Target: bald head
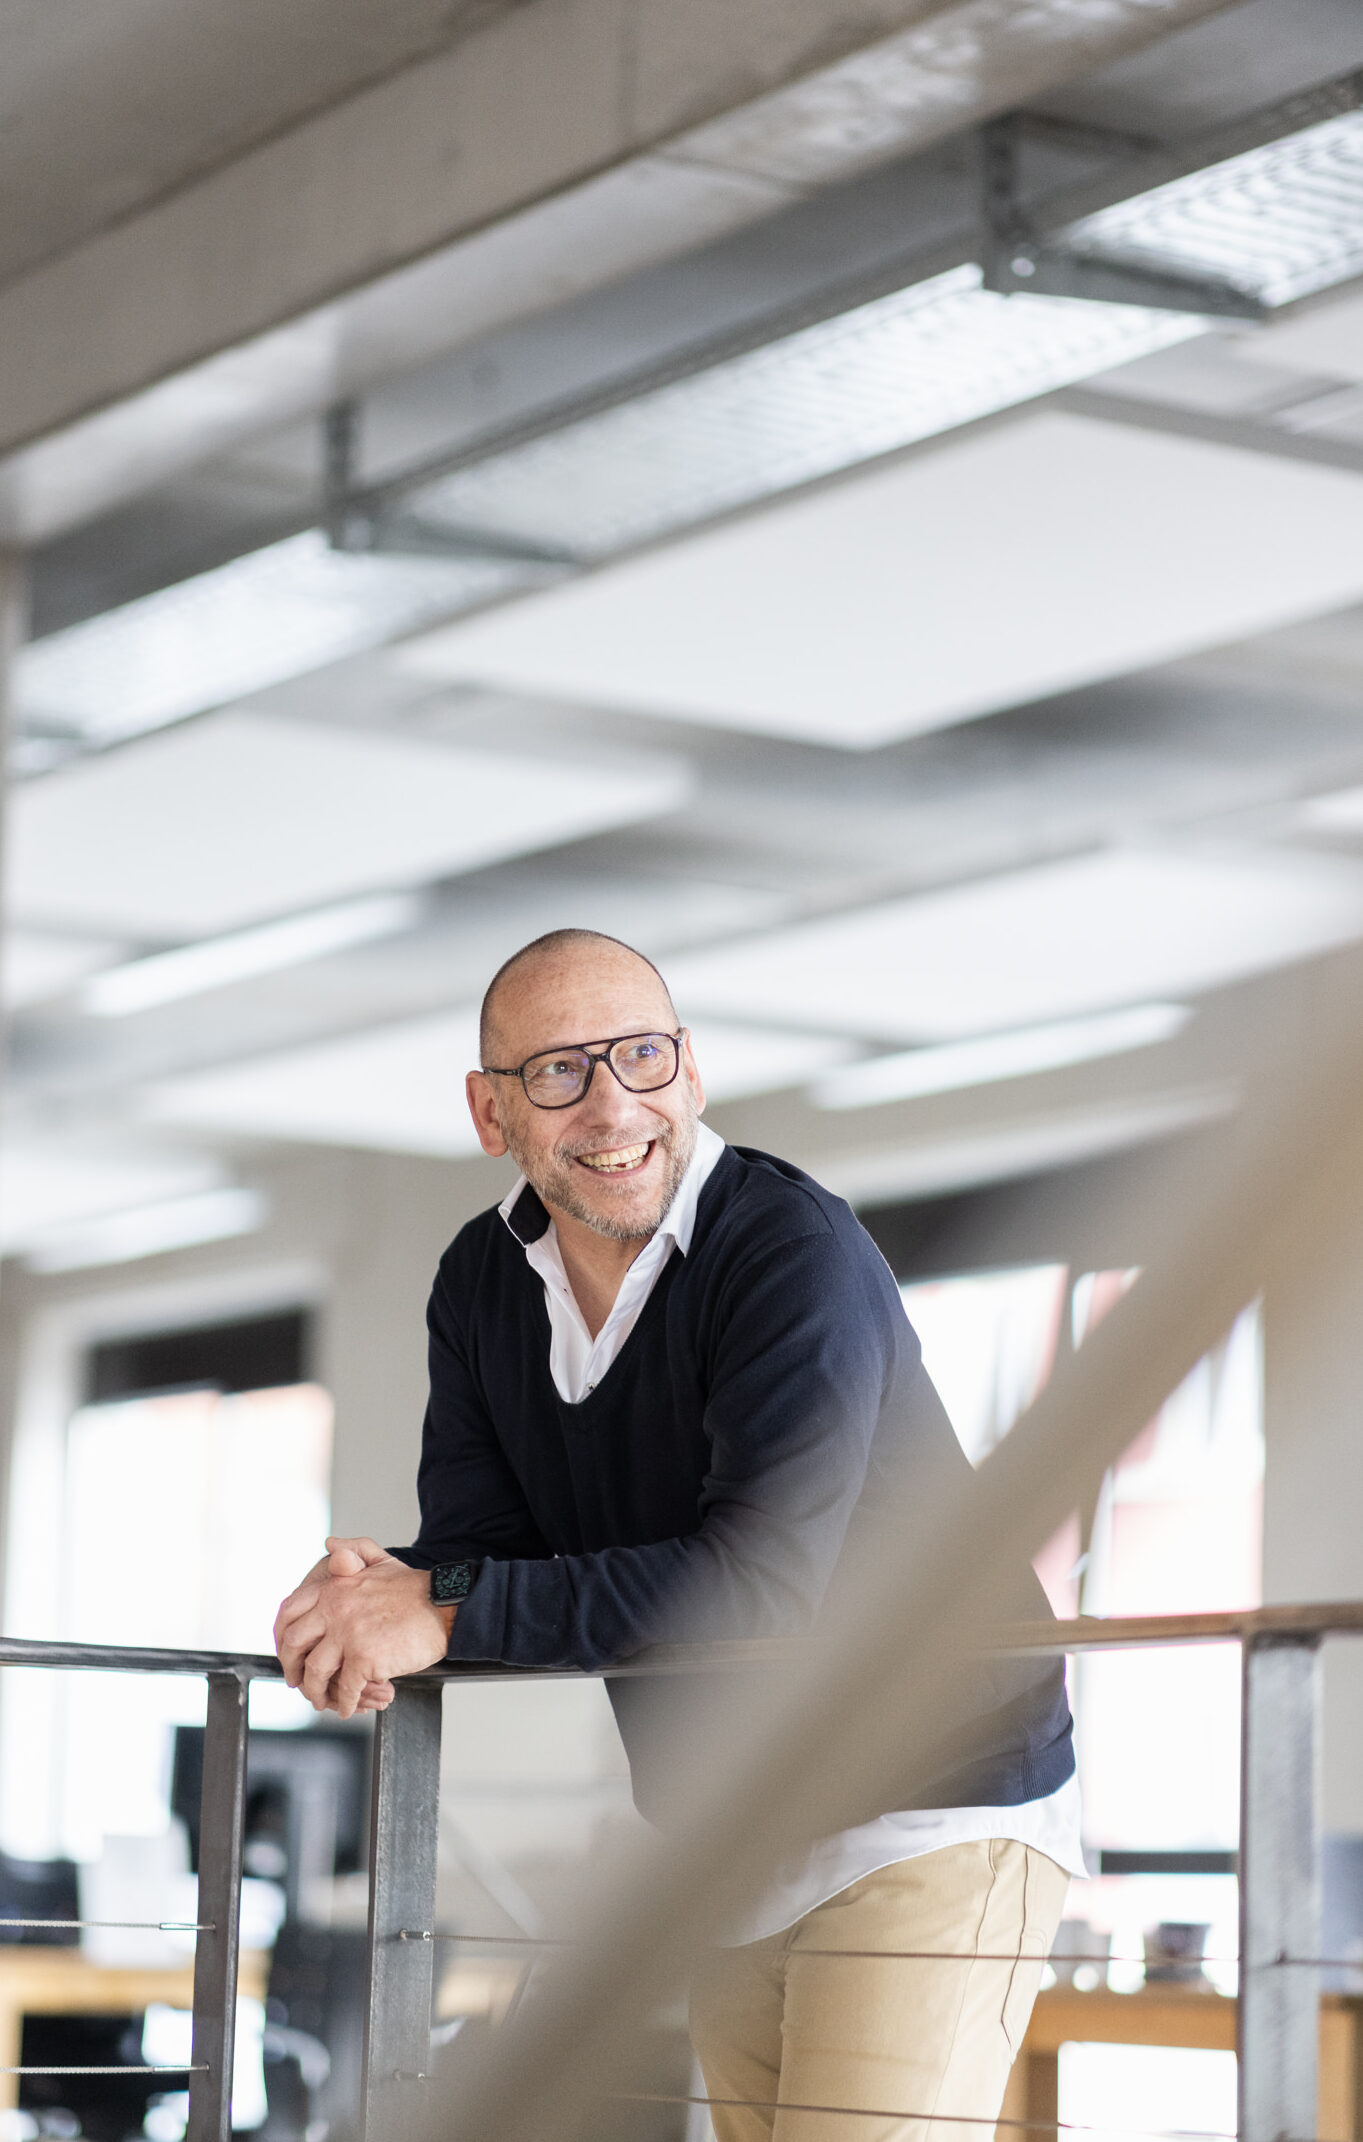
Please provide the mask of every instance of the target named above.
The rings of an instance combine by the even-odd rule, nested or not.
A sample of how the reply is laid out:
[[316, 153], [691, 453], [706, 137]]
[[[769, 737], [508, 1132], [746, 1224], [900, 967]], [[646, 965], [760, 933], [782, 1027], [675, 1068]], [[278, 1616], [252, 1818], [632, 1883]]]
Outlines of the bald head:
[[581, 928], [565, 928], [544, 934], [514, 953], [499, 969], [486, 990], [480, 1013], [480, 1061], [485, 1065], [511, 1066], [536, 1049], [579, 1040], [608, 1038], [609, 1028], [598, 1035], [535, 1031], [538, 1005], [552, 1019], [556, 1006], [581, 992], [638, 1006], [643, 1030], [662, 1014], [673, 1031], [679, 1023], [667, 986], [657, 968], [644, 955], [608, 934]]

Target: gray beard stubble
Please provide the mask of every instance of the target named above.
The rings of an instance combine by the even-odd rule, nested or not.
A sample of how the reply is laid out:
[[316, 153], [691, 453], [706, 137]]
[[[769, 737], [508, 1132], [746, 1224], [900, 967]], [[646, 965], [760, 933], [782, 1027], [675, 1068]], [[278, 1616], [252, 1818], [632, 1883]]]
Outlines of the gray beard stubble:
[[[503, 1125], [503, 1134], [521, 1172], [544, 1203], [555, 1207], [602, 1237], [619, 1241], [643, 1240], [655, 1233], [671, 1208], [694, 1151], [699, 1118], [693, 1108], [685, 1124], [664, 1123], [649, 1137], [664, 1150], [668, 1166], [657, 1213], [647, 1220], [613, 1221], [590, 1207], [573, 1174], [575, 1154], [571, 1151], [547, 1164], [517, 1151], [517, 1143]], [[594, 1150], [590, 1144], [582, 1144], [580, 1151]]]

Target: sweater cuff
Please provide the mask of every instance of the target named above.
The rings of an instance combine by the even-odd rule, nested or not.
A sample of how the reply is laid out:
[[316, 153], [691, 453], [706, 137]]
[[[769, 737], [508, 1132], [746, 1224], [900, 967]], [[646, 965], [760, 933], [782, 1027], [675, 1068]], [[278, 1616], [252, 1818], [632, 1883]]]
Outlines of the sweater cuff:
[[389, 1546], [384, 1551], [389, 1555], [409, 1567], [417, 1569], [429, 1569], [435, 1566], [432, 1558], [414, 1546]]
[[504, 1656], [505, 1634], [509, 1588], [509, 1564], [485, 1559], [469, 1593], [456, 1610], [446, 1657], [452, 1660], [500, 1661]]

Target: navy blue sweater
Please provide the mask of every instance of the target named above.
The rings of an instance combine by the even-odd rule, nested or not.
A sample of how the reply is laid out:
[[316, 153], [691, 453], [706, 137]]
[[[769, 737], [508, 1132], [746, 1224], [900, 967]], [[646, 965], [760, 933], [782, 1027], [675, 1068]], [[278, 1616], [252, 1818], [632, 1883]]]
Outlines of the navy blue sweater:
[[[595, 1389], [576, 1405], [559, 1397], [550, 1372], [550, 1329], [542, 1283], [523, 1253], [549, 1222], [539, 1198], [527, 1187], [513, 1210], [514, 1235], [495, 1208], [465, 1226], [442, 1258], [429, 1305], [430, 1391], [419, 1477], [421, 1532], [402, 1558], [417, 1566], [482, 1557], [481, 1574], [455, 1616], [449, 1656], [545, 1668], [610, 1666], [657, 1640], [792, 1634], [807, 1626], [844, 1555], [851, 1558], [888, 1475], [912, 1467], [915, 1504], [930, 1512], [935, 1492], [957, 1486], [970, 1470], [927, 1373], [890, 1270], [848, 1206], [792, 1166], [757, 1151], [728, 1147], [703, 1187], [689, 1253], [670, 1257], [620, 1354]], [[1073, 1770], [1069, 1712], [1058, 1662], [1024, 1662], [981, 1669], [960, 1751], [945, 1749], [934, 1777], [900, 1805], [1011, 1805], [1053, 1791]], [[1018, 1613], [1041, 1619], [1049, 1610], [1030, 1568], [1020, 1564], [1013, 1593]], [[611, 1684], [627, 1747], [638, 1682]]]

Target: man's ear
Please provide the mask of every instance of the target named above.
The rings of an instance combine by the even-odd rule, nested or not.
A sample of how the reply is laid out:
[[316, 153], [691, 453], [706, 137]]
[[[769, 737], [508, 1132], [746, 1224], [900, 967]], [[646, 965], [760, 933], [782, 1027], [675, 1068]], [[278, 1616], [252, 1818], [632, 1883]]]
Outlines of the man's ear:
[[689, 1029], [683, 1029], [682, 1060], [683, 1073], [691, 1090], [698, 1114], [703, 1112], [706, 1105], [706, 1095], [693, 1052]]
[[470, 1112], [482, 1149], [491, 1157], [502, 1157], [509, 1150], [498, 1121], [496, 1098], [491, 1079], [482, 1071], [471, 1071], [466, 1076], [466, 1095]]

